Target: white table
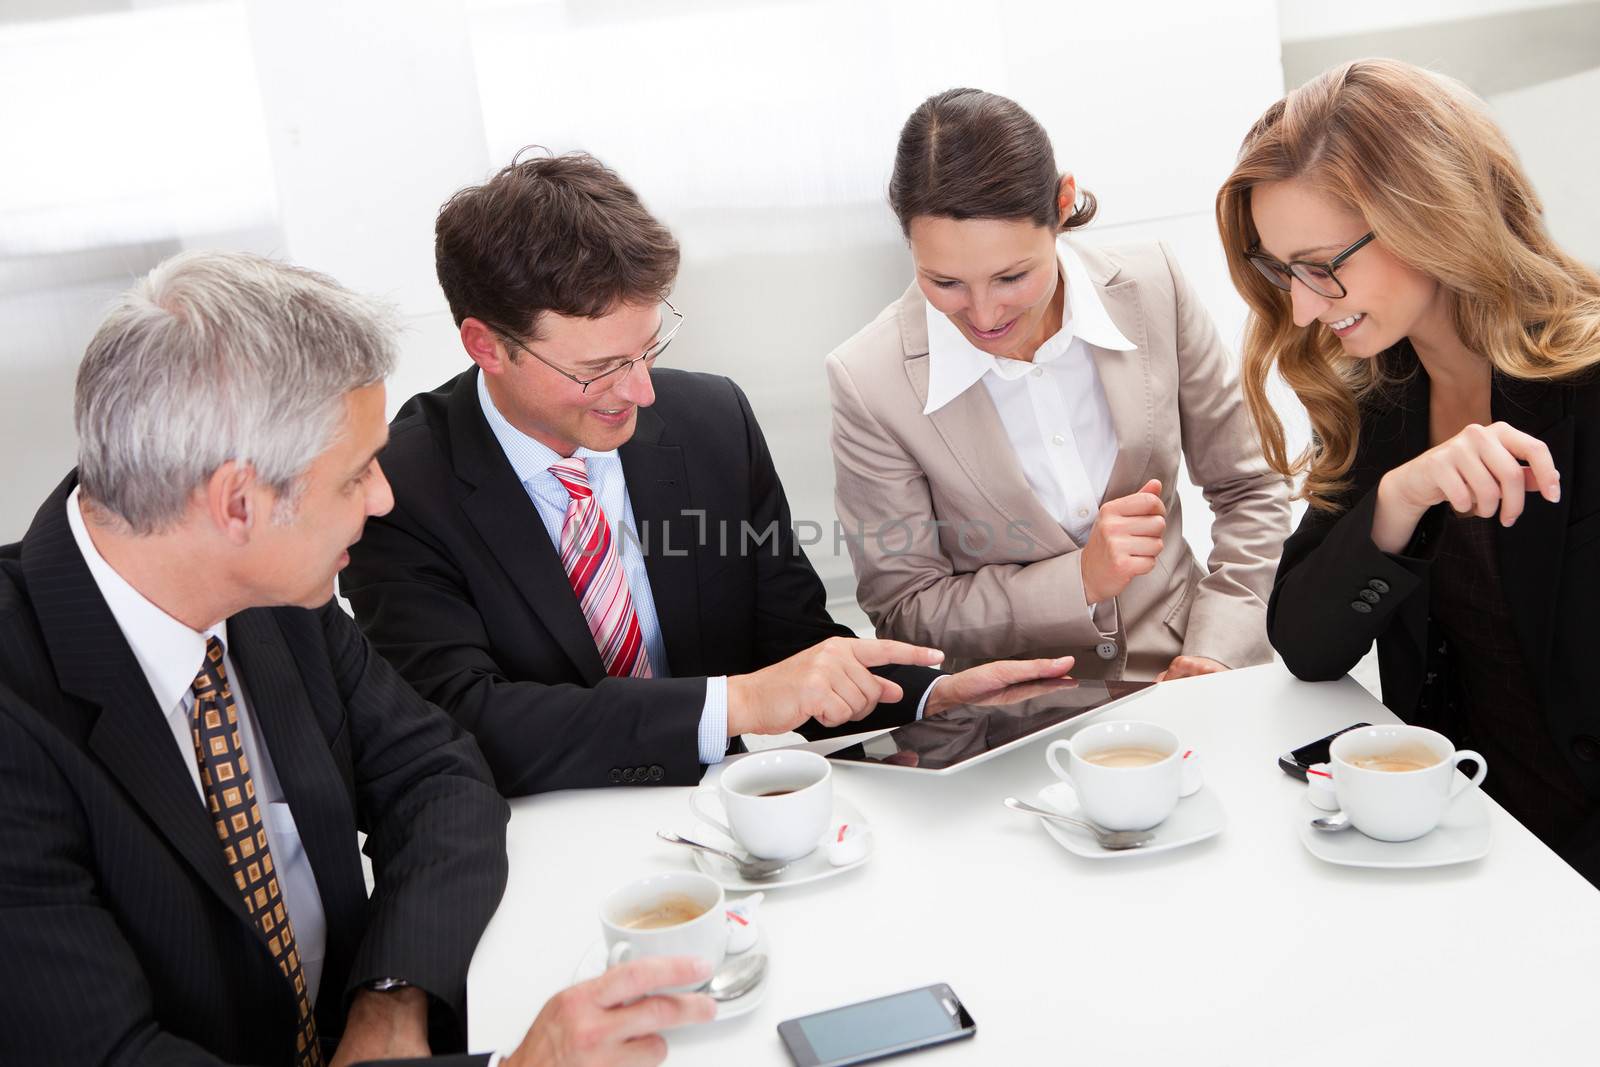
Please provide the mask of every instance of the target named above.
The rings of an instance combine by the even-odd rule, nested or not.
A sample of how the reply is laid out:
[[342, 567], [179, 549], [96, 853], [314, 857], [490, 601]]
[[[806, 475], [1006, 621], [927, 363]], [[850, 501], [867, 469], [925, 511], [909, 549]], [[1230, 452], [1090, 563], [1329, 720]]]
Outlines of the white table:
[[[1276, 755], [1353, 722], [1395, 719], [1352, 680], [1310, 685], [1269, 666], [1160, 685], [1107, 717], [1148, 719], [1168, 725], [1204, 757], [1207, 785], [1217, 792], [1230, 820], [1222, 836], [1183, 849], [1125, 860], [1084, 860], [1061, 849], [1036, 822], [1001, 807], [1007, 793], [1029, 799], [1051, 781], [1040, 741], [955, 775], [930, 777], [848, 766], [835, 769], [835, 790], [857, 804], [874, 828], [878, 850], [868, 865], [812, 885], [767, 893], [764, 913], [773, 969], [764, 1003], [748, 1016], [671, 1035], [669, 1064], [787, 1065], [775, 1028], [782, 1019], [939, 981], [951, 983], [979, 1024], [976, 1039], [916, 1054], [919, 1064], [1174, 1065], [1600, 1063], [1594, 1020], [1600, 993], [1600, 894], [1491, 801], [1493, 845], [1483, 861], [1432, 870], [1366, 870], [1326, 865], [1303, 849], [1295, 828], [1304, 788], [1275, 767]], [[688, 852], [655, 840], [656, 829], [689, 829], [688, 789], [618, 789], [556, 793], [512, 802], [509, 889], [474, 958], [469, 981], [470, 1047], [512, 1049], [546, 997], [570, 983], [578, 960], [599, 934], [595, 904], [614, 886], [653, 869], [693, 866]]]

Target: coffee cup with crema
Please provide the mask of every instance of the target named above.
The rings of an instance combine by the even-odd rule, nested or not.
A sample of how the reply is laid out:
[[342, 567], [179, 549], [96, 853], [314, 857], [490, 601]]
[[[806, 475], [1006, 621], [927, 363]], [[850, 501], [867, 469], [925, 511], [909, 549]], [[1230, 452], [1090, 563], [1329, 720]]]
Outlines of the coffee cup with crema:
[[[1330, 746], [1330, 768], [1339, 805], [1356, 829], [1377, 840], [1399, 842], [1419, 838], [1435, 828], [1450, 805], [1462, 792], [1480, 786], [1487, 773], [1485, 758], [1471, 750], [1458, 750], [1444, 735], [1429, 729], [1401, 723], [1362, 727], [1339, 735]], [[1455, 773], [1459, 763], [1470, 760], [1478, 765], [1471, 779]]]
[[[609, 894], [601, 903], [600, 919], [607, 947], [607, 966], [612, 966], [635, 959], [668, 956], [689, 956], [701, 958], [714, 970], [726, 955], [728, 935], [724, 890], [715, 880], [699, 872], [669, 871], [636, 878]], [[661, 992], [685, 992], [703, 984], [675, 987]]]
[[1070, 785], [1084, 814], [1091, 821], [1109, 830], [1148, 830], [1170, 817], [1181, 795], [1194, 790], [1184, 788], [1184, 751], [1176, 734], [1158, 724], [1136, 721], [1109, 721], [1086, 726], [1069, 739], [1053, 742], [1046, 751], [1046, 761], [1055, 775]]

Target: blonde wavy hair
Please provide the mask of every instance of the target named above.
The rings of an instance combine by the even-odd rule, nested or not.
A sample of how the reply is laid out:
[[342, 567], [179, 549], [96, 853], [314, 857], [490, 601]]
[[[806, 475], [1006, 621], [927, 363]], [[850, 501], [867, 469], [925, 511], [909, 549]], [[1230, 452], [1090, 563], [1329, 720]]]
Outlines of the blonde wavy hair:
[[[1300, 178], [1359, 214], [1393, 256], [1438, 281], [1452, 297], [1454, 325], [1463, 343], [1512, 378], [1550, 381], [1569, 378], [1600, 364], [1600, 275], [1556, 246], [1545, 229], [1541, 205], [1507, 140], [1476, 97], [1460, 83], [1396, 60], [1358, 60], [1329, 70], [1269, 107], [1243, 140], [1236, 166], [1217, 194], [1216, 215], [1233, 283], [1251, 309], [1243, 346], [1243, 391], [1269, 465], [1286, 477], [1306, 476], [1299, 494], [1317, 509], [1337, 511], [1357, 449], [1360, 403], [1407, 369], [1345, 355], [1334, 333], [1323, 326], [1295, 327], [1288, 293], [1270, 284], [1245, 258], [1258, 244], [1250, 207], [1251, 189], [1259, 183]], [[1296, 458], [1288, 458], [1282, 424], [1267, 397], [1267, 379], [1275, 363], [1310, 415], [1313, 443]]]

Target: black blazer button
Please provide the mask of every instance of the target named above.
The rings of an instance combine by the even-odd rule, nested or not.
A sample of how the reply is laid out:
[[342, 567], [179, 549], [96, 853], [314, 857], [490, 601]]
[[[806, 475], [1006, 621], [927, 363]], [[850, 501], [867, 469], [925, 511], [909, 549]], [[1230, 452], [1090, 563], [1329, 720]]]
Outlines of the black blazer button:
[[1571, 743], [1571, 750], [1578, 759], [1585, 762], [1594, 762], [1600, 759], [1600, 740], [1590, 735], [1578, 735]]
[[633, 768], [624, 768], [621, 772], [621, 780], [625, 783], [632, 783], [635, 779], [635, 772]]
[[658, 765], [651, 765], [649, 768], [649, 780], [658, 782], [664, 779], [664, 768]]
[[1389, 592], [1391, 587], [1387, 582], [1379, 578], [1374, 578], [1369, 581], [1368, 585], [1370, 589], [1381, 595]]
[[611, 783], [616, 784], [623, 781], [622, 772], [619, 768], [612, 768], [609, 772], [609, 779]]
[[1357, 612], [1363, 614], [1370, 614], [1372, 611], [1372, 605], [1363, 600], [1356, 600], [1351, 603], [1350, 607]]
[[1380, 599], [1380, 594], [1370, 589], [1361, 589], [1358, 594], [1360, 599], [1370, 604], [1374, 604], [1378, 603]]

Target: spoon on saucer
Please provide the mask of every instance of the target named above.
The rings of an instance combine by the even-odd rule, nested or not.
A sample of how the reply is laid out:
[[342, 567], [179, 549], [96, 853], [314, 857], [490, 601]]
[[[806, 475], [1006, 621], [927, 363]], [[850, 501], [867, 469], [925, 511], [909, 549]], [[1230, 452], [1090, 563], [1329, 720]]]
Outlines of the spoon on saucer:
[[1090, 831], [1103, 848], [1114, 851], [1139, 848], [1153, 840], [1155, 835], [1148, 831], [1109, 831], [1083, 820], [1070, 817], [1025, 803], [1012, 796], [1004, 799], [1005, 805], [1013, 810], [1072, 825]]
[[1313, 818], [1310, 823], [1314, 829], [1325, 832], [1337, 832], [1349, 828], [1352, 824], [1347, 813], [1341, 810], [1326, 815]]
[[705, 988], [705, 992], [715, 1001], [722, 1002], [735, 1000], [751, 991], [764, 977], [767, 967], [767, 956], [760, 952], [728, 958], [716, 971]]
[[766, 860], [740, 856], [727, 851], [684, 838], [674, 833], [658, 831], [657, 836], [664, 841], [697, 849], [724, 858], [734, 865], [740, 877], [747, 881], [760, 881], [773, 878], [788, 868], [790, 862], [782, 860]]

